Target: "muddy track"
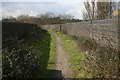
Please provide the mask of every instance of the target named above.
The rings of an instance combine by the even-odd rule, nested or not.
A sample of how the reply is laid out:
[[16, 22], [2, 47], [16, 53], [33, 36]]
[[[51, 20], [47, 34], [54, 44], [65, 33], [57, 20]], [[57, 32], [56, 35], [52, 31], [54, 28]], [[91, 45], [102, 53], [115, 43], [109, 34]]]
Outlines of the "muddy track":
[[64, 44], [61, 38], [56, 34], [51, 31], [48, 32], [51, 32], [56, 38], [56, 59], [55, 70], [58, 70], [60, 72], [58, 73], [59, 72], [55, 73], [56, 78], [72, 78], [73, 72], [72, 68], [69, 66], [71, 65], [69, 61], [70, 57], [69, 55], [65, 50], [63, 46], [64, 46]]

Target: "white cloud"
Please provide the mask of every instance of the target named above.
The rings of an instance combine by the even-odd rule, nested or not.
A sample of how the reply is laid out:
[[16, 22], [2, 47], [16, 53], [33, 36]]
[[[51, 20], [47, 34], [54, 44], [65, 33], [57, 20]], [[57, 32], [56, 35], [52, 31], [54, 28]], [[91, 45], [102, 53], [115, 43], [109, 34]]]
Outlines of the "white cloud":
[[58, 13], [64, 14], [64, 13], [73, 15], [75, 18], [80, 18], [81, 20], [81, 12], [84, 8], [81, 2], [83, 1], [79, 2], [70, 2], [66, 3], [68, 2], [64, 2], [56, 3], [57, 2], [51, 3], [53, 2], [49, 2], [45, 3], [47, 2], [38, 3], [40, 2], [36, 3], [29, 3], [21, 2], [23, 3], [15, 2], [17, 3], [11, 2], [3, 2], [3, 10], [2, 14], [3, 12], [3, 17], [14, 16], [12, 17], [17, 17], [19, 15], [23, 14], [27, 14], [31, 16], [36, 16], [34, 15], [41, 14], [47, 12], [54, 12], [56, 14], [60, 14]]
[[[72, 2], [82, 2], [86, 0], [1, 0], [1, 2], [69, 2], [67, 3]], [[100, 2], [107, 2], [112, 0], [100, 0]], [[114, 0], [114, 2], [119, 2], [120, 0]]]
[[75, 2], [78, 1], [76, 2], [82, 1], [84, 0], [2, 0], [2, 2], [66, 2], [64, 1], [69, 2]]
[[[4, 17], [12, 16], [15, 17], [22, 14], [28, 14], [32, 16], [36, 16], [35, 15], [47, 12], [53, 12], [57, 14], [62, 13], [70, 14], [74, 16], [76, 17], [74, 18], [78, 18], [81, 19], [82, 17], [82, 10], [84, 10], [84, 6], [83, 1], [85, 0], [2, 0], [3, 6], [3, 12], [1, 9], [0, 12], [1, 13], [1, 10], [3, 14], [3, 18]], [[36, 2], [34, 3], [28, 3], [30, 2]], [[14, 3], [15, 2], [17, 3]], [[52, 3], [53, 2], [55, 3]], [[1, 17], [1, 14], [0, 15]]]
[[60, 3], [64, 6], [68, 6], [75, 7], [83, 7], [83, 1], [78, 1], [80, 2], [66, 2]]
[[74, 16], [74, 17], [78, 19], [82, 19], [82, 10], [84, 10], [84, 8], [83, 1], [78, 1], [80, 2], [68, 2], [70, 3], [66, 2], [63, 2], [62, 5], [67, 7], [70, 6], [72, 7], [70, 8], [66, 11], [66, 14], [70, 14]]
[[2, 18], [2, 3], [0, 3], [0, 21]]
[[[84, 1], [86, 0], [1, 0], [1, 2], [79, 2]], [[107, 2], [111, 0], [109, 0], [99, 0], [102, 2]], [[119, 2], [120, 0], [114, 0], [115, 2]]]
[[78, 8], [72, 8], [74, 9], [69, 9], [66, 13], [66, 14], [70, 14], [74, 16], [74, 17], [78, 19], [82, 19], [82, 11]]
[[6, 10], [1, 11], [5, 14], [2, 15], [2, 17], [10, 17], [11, 16], [16, 17], [22, 14], [27, 14], [31, 16], [35, 16], [39, 13], [33, 11], [29, 11], [27, 12], [23, 10], [16, 10], [13, 12], [9, 12]]

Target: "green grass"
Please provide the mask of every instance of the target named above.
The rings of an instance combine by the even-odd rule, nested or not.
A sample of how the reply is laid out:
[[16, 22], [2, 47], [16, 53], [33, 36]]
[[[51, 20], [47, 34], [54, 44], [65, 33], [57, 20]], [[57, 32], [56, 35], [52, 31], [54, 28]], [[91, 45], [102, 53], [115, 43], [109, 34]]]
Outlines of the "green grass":
[[71, 65], [73, 69], [75, 72], [73, 77], [76, 78], [85, 78], [84, 73], [84, 71], [82, 67], [83, 67], [83, 60], [85, 59], [85, 55], [77, 50], [76, 46], [76, 42], [68, 37], [66, 35], [52, 30], [52, 31], [62, 38], [63, 42], [64, 42], [66, 51], [69, 53], [71, 58], [70, 59], [70, 60], [72, 64], [73, 65]]
[[54, 66], [56, 60], [55, 49], [55, 43], [56, 37], [54, 36], [49, 32], [49, 33], [51, 36], [50, 51], [50, 57], [48, 63], [47, 69], [54, 69], [54, 68], [55, 64]]
[[56, 58], [55, 49], [55, 45], [56, 37], [54, 36], [49, 32], [49, 33], [51, 37], [50, 50], [48, 64], [47, 68], [48, 72], [47, 70], [47, 76], [48, 74], [47, 78], [53, 78], [54, 76], [54, 72], [50, 71], [51, 70], [55, 70], [55, 66]]
[[56, 57], [55, 54], [55, 40], [56, 38], [52, 35], [50, 35], [52, 34], [48, 32], [44, 32], [39, 34], [33, 35], [27, 39], [26, 40], [28, 41], [25, 41], [25, 46], [28, 48], [32, 46], [31, 50], [36, 53], [39, 63], [38, 69], [40, 70], [35, 74], [37, 74], [36, 76], [40, 78], [49, 78], [54, 76], [54, 73], [53, 73], [49, 71], [54, 69], [56, 59], [54, 58]]

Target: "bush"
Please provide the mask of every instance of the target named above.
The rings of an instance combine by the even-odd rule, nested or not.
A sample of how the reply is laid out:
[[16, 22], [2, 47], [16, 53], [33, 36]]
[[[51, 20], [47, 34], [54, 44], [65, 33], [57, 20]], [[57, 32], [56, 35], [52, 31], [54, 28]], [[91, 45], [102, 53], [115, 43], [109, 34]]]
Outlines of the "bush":
[[[77, 38], [73, 36], [72, 38], [76, 40], [77, 40], [77, 41], [80, 51], [84, 51], [85, 53], [86, 59], [84, 60], [84, 64], [85, 76], [90, 77], [97, 78], [115, 78], [120, 77], [120, 71], [119, 71], [120, 69], [119, 60], [120, 62], [119, 58], [120, 60], [120, 55], [118, 49], [114, 49], [111, 45], [105, 46], [103, 46], [97, 43], [96, 42], [94, 39], [88, 39], [83, 37], [79, 38]], [[89, 73], [89, 76], [88, 75]]]
[[38, 26], [34, 24], [25, 23], [9, 22], [3, 22], [3, 28], [2, 45], [2, 52], [3, 58], [2, 56], [3, 64], [3, 70], [2, 68], [3, 74], [3, 78], [11, 77], [18, 78], [37, 78], [42, 77], [47, 70], [47, 66], [49, 58], [50, 44], [51, 38], [49, 34], [46, 30], [42, 29]]
[[101, 46], [103, 47], [98, 46], [100, 47], [93, 51], [94, 50], [92, 50], [88, 52], [86, 52], [85, 68], [85, 69], [87, 73], [91, 73], [93, 77], [98, 78], [117, 78], [119, 73], [119, 59], [117, 50], [115, 50], [109, 47], [110, 46], [105, 47]]
[[[2, 65], [3, 69], [3, 78], [6, 77], [15, 77], [19, 78], [21, 77], [25, 77], [30, 76], [28, 75], [32, 73], [34, 76], [34, 73], [37, 69], [38, 64], [39, 66], [37, 59], [37, 58], [34, 52], [31, 52], [30, 49], [26, 49], [24, 48], [24, 44], [20, 44], [22, 43], [22, 40], [17, 40], [14, 38], [10, 38], [5, 41], [6, 45], [4, 45], [2, 54], [3, 58], [2, 60], [3, 62], [3, 67]], [[30, 77], [32, 77], [31, 75]]]

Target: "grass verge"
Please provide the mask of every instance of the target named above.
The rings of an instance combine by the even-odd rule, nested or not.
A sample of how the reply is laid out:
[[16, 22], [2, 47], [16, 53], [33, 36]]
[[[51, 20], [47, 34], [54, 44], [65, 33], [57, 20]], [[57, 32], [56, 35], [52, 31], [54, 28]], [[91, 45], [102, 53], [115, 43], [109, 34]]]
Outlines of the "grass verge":
[[[51, 36], [51, 43], [50, 43], [50, 53], [49, 54], [50, 55], [47, 68], [49, 71], [47, 74], [49, 74], [50, 76], [48, 76], [50, 78], [51, 77], [51, 78], [54, 77], [54, 73], [50, 71], [50, 70], [54, 70], [55, 69], [55, 62], [56, 62], [56, 54], [55, 54], [55, 41], [56, 41], [56, 37], [54, 36], [49, 32], [50, 36]], [[51, 75], [50, 74], [51, 74]]]
[[74, 71], [74, 75], [73, 78], [85, 78], [84, 74], [83, 65], [83, 60], [85, 59], [85, 55], [77, 50], [76, 47], [76, 42], [68, 37], [64, 34], [51, 30], [52, 31], [62, 38], [63, 42], [64, 42], [66, 51], [69, 53], [71, 58], [70, 59], [70, 60], [72, 64], [73, 65], [71, 65]]
[[55, 40], [56, 38], [52, 35], [50, 35], [52, 34], [48, 32], [44, 32], [40, 34], [35, 34], [37, 35], [33, 37], [32, 35], [29, 40], [28, 38], [26, 43], [25, 41], [26, 48], [29, 48], [31, 46], [33, 47], [31, 48], [33, 52], [35, 52], [38, 58], [39, 64], [39, 70], [37, 74], [36, 72], [37, 76], [37, 77], [44, 78], [50, 78], [54, 76], [54, 72], [53, 74], [50, 70], [53, 70], [55, 65], [55, 59], [56, 61], [55, 56]]

